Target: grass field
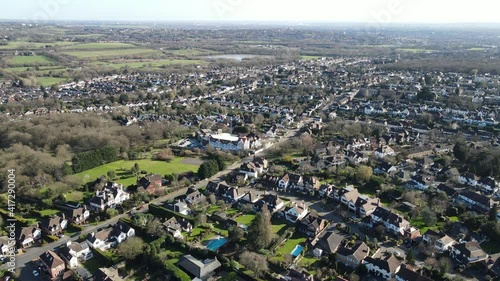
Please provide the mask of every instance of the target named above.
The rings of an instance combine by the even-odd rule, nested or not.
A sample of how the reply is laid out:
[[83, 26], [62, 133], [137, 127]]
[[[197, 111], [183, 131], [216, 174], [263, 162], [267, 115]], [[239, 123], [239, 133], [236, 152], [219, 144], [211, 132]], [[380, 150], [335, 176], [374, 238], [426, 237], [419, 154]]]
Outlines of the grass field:
[[467, 49], [469, 51], [483, 51], [487, 49], [484, 48], [478, 47], [475, 47]]
[[136, 46], [131, 44], [115, 42], [108, 42], [106, 43], [87, 43], [74, 45], [66, 47], [65, 49], [86, 50], [97, 50], [114, 49], [135, 48], [136, 48]]
[[273, 234], [277, 234], [279, 235], [281, 230], [285, 228], [287, 225], [286, 221], [284, 220], [272, 219], [272, 230]]
[[236, 221], [241, 224], [243, 224], [247, 226], [249, 226], [255, 217], [255, 215], [253, 214], [247, 214], [236, 218], [235, 221]]
[[[190, 171], [197, 171], [199, 166], [182, 163], [183, 158], [176, 158], [170, 162], [146, 160], [133, 160], [127, 161], [123, 160], [110, 163], [74, 175], [83, 181], [88, 182], [92, 181], [103, 175], [106, 175], [108, 171], [115, 171], [118, 177], [127, 174], [129, 170], [133, 167], [135, 163], [138, 163], [140, 170], [144, 170], [150, 173], [157, 173], [162, 175], [176, 173], [178, 174]], [[120, 179], [115, 181], [126, 186], [131, 185], [136, 183], [136, 177], [129, 177], [131, 178]], [[123, 167], [125, 171], [121, 171]]]
[[208, 52], [204, 50], [194, 49], [180, 49], [178, 50], [166, 50], [167, 52], [175, 55], [186, 56], [196, 56], [200, 55], [205, 54]]
[[304, 60], [316, 60], [322, 58], [321, 56], [301, 56], [301, 59]]
[[123, 67], [138, 68], [158, 68], [163, 66], [174, 65], [186, 65], [190, 64], [197, 65], [203, 65], [207, 63], [206, 61], [200, 60], [176, 59], [162, 59], [164, 60], [148, 61], [134, 61], [114, 63], [114, 62], [109, 63], [101, 62], [96, 62], [92, 64], [99, 65], [104, 67], [108, 67], [114, 69], [119, 69]]
[[145, 56], [160, 55], [161, 53], [157, 50], [142, 48], [128, 48], [124, 49], [105, 49], [93, 51], [94, 50], [82, 51], [67, 51], [63, 52], [64, 54], [75, 57], [79, 59], [94, 58], [116, 57], [125, 56]]
[[400, 51], [402, 51], [412, 53], [429, 53], [435, 51], [433, 50], [429, 50], [417, 48], [400, 48], [395, 50]]
[[34, 56], [16, 56], [11, 58], [10, 60], [10, 64], [13, 65], [33, 65], [50, 64], [55, 62], [44, 56], [40, 55], [36, 55]]
[[55, 84], [61, 83], [67, 80], [66, 78], [48, 77], [37, 77], [37, 80], [40, 85], [41, 86], [46, 87], [51, 86]]
[[54, 47], [55, 46], [57, 47], [62, 46], [66, 46], [76, 44], [72, 42], [65, 42], [63, 41], [51, 43], [28, 42], [24, 41], [17, 41], [15, 42], [10, 42], [9, 41], [7, 45], [0, 45], [0, 49], [6, 49], [10, 50], [17, 49], [38, 49], [43, 48], [46, 46], [50, 46]]

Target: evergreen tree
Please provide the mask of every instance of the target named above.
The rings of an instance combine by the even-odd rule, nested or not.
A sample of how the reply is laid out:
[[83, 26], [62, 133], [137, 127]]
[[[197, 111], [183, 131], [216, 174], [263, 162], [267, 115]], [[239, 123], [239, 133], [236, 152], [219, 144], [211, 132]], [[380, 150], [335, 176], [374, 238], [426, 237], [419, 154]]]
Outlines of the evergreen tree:
[[268, 247], [272, 240], [271, 216], [266, 204], [264, 204], [261, 211], [256, 216], [249, 227], [248, 235], [251, 239], [249, 242], [249, 246], [255, 250], [259, 250]]

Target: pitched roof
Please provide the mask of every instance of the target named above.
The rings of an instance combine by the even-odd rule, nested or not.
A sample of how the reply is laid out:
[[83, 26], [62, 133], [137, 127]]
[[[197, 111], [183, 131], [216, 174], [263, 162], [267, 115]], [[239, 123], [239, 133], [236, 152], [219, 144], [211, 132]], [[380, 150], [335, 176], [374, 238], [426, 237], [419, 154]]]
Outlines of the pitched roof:
[[40, 258], [43, 262], [45, 264], [50, 268], [55, 268], [61, 265], [64, 265], [64, 261], [54, 252], [49, 250], [50, 251], [47, 251], [41, 255], [40, 254]]
[[400, 279], [406, 281], [433, 281], [433, 280], [418, 273], [407, 268], [406, 265], [402, 265], [400, 269], [396, 275]]
[[319, 242], [319, 246], [320, 246], [325, 250], [330, 252], [331, 253], [335, 253], [342, 243], [344, 241], [345, 237], [335, 233], [336, 232], [328, 232], [323, 236]]
[[395, 257], [391, 255], [389, 256], [384, 259], [368, 257], [365, 260], [366, 262], [374, 265], [379, 267], [379, 268], [384, 270], [388, 272], [395, 273], [397, 269], [400, 265], [401, 264], [399, 260]]

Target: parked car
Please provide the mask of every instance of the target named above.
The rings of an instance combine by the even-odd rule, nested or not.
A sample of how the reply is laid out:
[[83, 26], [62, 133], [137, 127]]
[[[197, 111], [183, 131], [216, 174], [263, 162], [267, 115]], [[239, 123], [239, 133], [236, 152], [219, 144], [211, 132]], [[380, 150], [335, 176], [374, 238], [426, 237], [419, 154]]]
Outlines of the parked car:
[[37, 270], [33, 270], [33, 274], [35, 277], [39, 276], [39, 272]]

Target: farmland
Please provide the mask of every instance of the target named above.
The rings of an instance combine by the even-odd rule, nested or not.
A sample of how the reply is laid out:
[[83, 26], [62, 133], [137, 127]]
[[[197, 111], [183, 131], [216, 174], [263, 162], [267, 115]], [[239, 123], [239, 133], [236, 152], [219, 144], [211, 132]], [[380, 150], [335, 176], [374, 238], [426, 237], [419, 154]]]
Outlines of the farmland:
[[8, 61], [10, 65], [45, 65], [53, 63], [53, 61], [47, 57], [40, 55], [37, 55], [33, 56], [16, 56], [9, 59]]
[[160, 52], [152, 49], [140, 48], [128, 48], [124, 49], [111, 49], [97, 50], [75, 51], [66, 51], [62, 53], [80, 59], [103, 58], [111, 57], [132, 56], [142, 56], [140, 57], [157, 55], [161, 54]]

